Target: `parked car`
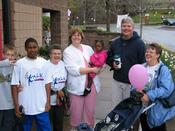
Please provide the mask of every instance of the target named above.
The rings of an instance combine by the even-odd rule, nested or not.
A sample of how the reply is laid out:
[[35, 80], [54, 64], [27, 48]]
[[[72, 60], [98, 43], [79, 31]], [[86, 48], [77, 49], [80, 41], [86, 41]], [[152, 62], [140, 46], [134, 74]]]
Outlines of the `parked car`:
[[175, 19], [174, 19], [167, 18], [163, 19], [163, 24], [166, 25], [173, 26], [174, 25], [175, 27]]

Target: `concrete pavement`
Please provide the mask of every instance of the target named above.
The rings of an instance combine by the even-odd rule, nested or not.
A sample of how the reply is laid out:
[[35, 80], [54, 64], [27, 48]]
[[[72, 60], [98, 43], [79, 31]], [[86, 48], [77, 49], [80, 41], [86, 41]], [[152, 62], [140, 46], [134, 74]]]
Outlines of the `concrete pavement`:
[[112, 78], [113, 80], [112, 76], [113, 72], [111, 70], [110, 72], [110, 67], [106, 65], [102, 71], [99, 76], [100, 76], [101, 85], [102, 85], [100, 93], [97, 96], [97, 100], [96, 113], [95, 115], [96, 119], [104, 119], [104, 118], [112, 109], [111, 101], [112, 101], [111, 95], [112, 89], [111, 90], [112, 82]]
[[[100, 93], [98, 94], [97, 99], [96, 113], [95, 114], [96, 121], [98, 121], [105, 118], [106, 115], [112, 110], [111, 99], [111, 94], [112, 88], [111, 90], [112, 82], [112, 78], [113, 80], [112, 76], [113, 72], [108, 70], [110, 70], [110, 67], [109, 66], [105, 66], [105, 67], [100, 74], [100, 79], [102, 84], [102, 88]], [[173, 120], [172, 120], [168, 122], [167, 123], [167, 131], [175, 131], [175, 119]], [[65, 120], [64, 131], [70, 131], [69, 121], [69, 117], [65, 117]], [[141, 130], [142, 129], [138, 130], [141, 131]]]

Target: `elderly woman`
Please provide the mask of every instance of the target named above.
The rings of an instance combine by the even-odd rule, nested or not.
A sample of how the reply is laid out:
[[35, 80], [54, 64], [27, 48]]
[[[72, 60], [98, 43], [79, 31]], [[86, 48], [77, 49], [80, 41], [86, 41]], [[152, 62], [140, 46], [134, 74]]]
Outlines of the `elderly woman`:
[[89, 64], [90, 57], [93, 53], [93, 51], [91, 47], [87, 45], [82, 44], [82, 39], [83, 41], [84, 36], [81, 30], [77, 28], [76, 28], [71, 31], [69, 39], [70, 39], [70, 45], [64, 50], [63, 55], [63, 59], [65, 63], [66, 68], [68, 72], [67, 87], [70, 94], [70, 104], [71, 102], [70, 109], [70, 113], [71, 111], [70, 118], [70, 123], [73, 129], [75, 129], [80, 123], [84, 122], [88, 124], [89, 126], [93, 127], [94, 125], [94, 118], [96, 102], [96, 95], [98, 91], [99, 93], [100, 87], [100, 83], [98, 77], [98, 75], [93, 79], [93, 83], [91, 87], [91, 90], [88, 95], [84, 95], [85, 89], [86, 91], [88, 80], [87, 82], [87, 77], [88, 73], [94, 73], [98, 74], [100, 70], [100, 68], [94, 67], [93, 68], [89, 67], [88, 66], [88, 62]]
[[156, 43], [152, 43], [147, 47], [145, 55], [146, 59], [146, 61], [145, 66], [148, 71], [149, 77], [149, 81], [145, 88], [144, 87], [145, 92], [143, 97], [142, 98], [143, 103], [155, 102], [156, 104], [145, 113], [141, 115], [141, 120], [142, 130], [145, 131], [166, 131], [165, 121], [166, 121], [172, 118], [175, 114], [175, 106], [174, 106], [170, 108], [165, 108], [162, 104], [159, 99], [168, 97], [170, 95], [174, 88], [174, 83], [170, 72], [167, 66], [163, 64], [160, 60], [160, 58], [162, 50], [160, 46]]

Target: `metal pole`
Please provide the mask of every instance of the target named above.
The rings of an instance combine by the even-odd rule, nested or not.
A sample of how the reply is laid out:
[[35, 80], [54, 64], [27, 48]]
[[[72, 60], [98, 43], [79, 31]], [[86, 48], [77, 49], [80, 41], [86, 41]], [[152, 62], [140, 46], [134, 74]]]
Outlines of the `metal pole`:
[[87, 10], [86, 5], [86, 0], [84, 2], [84, 8], [85, 6], [84, 13], [84, 21], [83, 21], [85, 28], [86, 26], [86, 8]]
[[109, 10], [109, 6], [110, 0], [105, 0], [106, 8], [106, 31], [109, 32], [110, 32], [110, 17], [109, 14], [110, 16]]
[[11, 44], [12, 40], [12, 36], [11, 29], [12, 31], [11, 26], [11, 12], [10, 11], [11, 7], [10, 9], [11, 0], [2, 0], [3, 10], [3, 25], [4, 29], [3, 27], [4, 32], [3, 37], [4, 35], [4, 44]]
[[143, 5], [142, 0], [140, 0], [140, 36], [142, 39], [142, 35], [143, 25]]
[[94, 9], [94, 21], [93, 19], [95, 25], [96, 23], [96, 12], [98, 1], [99, 0], [96, 0], [96, 1]]

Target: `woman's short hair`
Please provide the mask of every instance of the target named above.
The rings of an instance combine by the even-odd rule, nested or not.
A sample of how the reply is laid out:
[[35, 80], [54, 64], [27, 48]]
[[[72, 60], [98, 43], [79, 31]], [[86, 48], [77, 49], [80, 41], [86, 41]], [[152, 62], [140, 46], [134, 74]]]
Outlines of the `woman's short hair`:
[[81, 29], [79, 28], [75, 28], [71, 29], [71, 30], [69, 34], [69, 44], [73, 43], [72, 42], [71, 37], [76, 33], [80, 34], [83, 41], [84, 37], [84, 35]]
[[134, 28], [134, 22], [132, 18], [128, 16], [128, 17], [122, 19], [121, 24], [121, 25], [125, 23], [130, 23]]
[[[157, 43], [152, 43], [147, 45], [147, 49], [150, 48], [156, 51], [156, 54], [159, 54], [161, 57], [162, 51], [162, 47]], [[160, 58], [160, 57], [159, 56], [159, 58]]]
[[52, 52], [52, 50], [56, 49], [57, 50], [61, 50], [61, 49], [60, 45], [56, 44], [54, 44], [50, 46], [49, 49], [49, 54], [53, 53]]

